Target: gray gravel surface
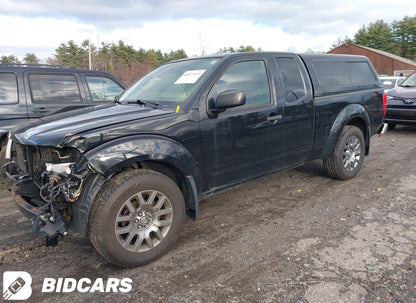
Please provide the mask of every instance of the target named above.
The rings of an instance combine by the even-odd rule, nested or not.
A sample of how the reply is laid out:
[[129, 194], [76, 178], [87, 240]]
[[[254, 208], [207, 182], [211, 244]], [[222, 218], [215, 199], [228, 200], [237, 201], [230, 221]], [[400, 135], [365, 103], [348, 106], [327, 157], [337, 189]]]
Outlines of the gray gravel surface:
[[[181, 238], [172, 251], [152, 264], [134, 269], [120, 269], [110, 265], [98, 255], [87, 239], [71, 235], [56, 247], [44, 247], [42, 239], [35, 239], [30, 230], [30, 222], [14, 208], [10, 194], [4, 185], [0, 189], [0, 271], [28, 271], [32, 276], [33, 294], [27, 302], [311, 302], [416, 302], [416, 127], [398, 127], [381, 137], [373, 136], [370, 154], [365, 160], [363, 168], [357, 177], [347, 182], [326, 178], [321, 161], [314, 161], [299, 168], [263, 179], [205, 200], [201, 204], [201, 220], [186, 222]], [[130, 293], [41, 293], [43, 278], [103, 278], [130, 278], [134, 282]]]

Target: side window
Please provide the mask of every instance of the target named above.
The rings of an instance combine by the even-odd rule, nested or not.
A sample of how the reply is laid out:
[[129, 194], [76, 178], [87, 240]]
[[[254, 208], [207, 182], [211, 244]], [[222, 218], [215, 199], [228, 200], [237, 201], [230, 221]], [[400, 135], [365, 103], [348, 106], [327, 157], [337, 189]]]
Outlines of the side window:
[[356, 62], [334, 61], [318, 61], [313, 62], [314, 69], [319, 80], [319, 84], [323, 87], [328, 89], [341, 87], [350, 88], [355, 87], [358, 85], [375, 84], [377, 81], [376, 77], [371, 70], [367, 62]]
[[0, 74], [0, 103], [4, 103], [9, 104], [18, 103], [18, 97], [17, 86], [16, 75], [11, 73], [4, 73]]
[[280, 76], [283, 82], [286, 102], [292, 102], [297, 100], [305, 96], [306, 94], [304, 81], [297, 64], [293, 58], [278, 58], [277, 61], [279, 69]]
[[74, 75], [44, 74], [30, 74], [29, 77], [29, 82], [33, 101], [36, 103], [64, 103], [81, 102], [81, 97], [79, 88], [78, 84]]
[[368, 64], [369, 63], [363, 62], [347, 62], [347, 69], [350, 75], [352, 83], [355, 84], [363, 84], [374, 83], [377, 81], [374, 74], [372, 73]]
[[116, 96], [120, 94], [123, 90], [123, 88], [111, 79], [103, 77], [95, 76], [86, 76], [87, 83], [90, 91], [91, 97], [93, 101], [113, 101]]
[[345, 62], [338, 61], [315, 61], [313, 65], [319, 78], [319, 82], [322, 87], [328, 88], [349, 85], [351, 84], [351, 80], [348, 74], [346, 67]]
[[218, 95], [227, 90], [240, 90], [245, 92], [246, 96], [246, 106], [260, 105], [269, 104], [271, 99], [269, 85], [265, 64], [263, 61], [247, 61], [233, 64], [222, 76], [217, 83], [216, 87]]

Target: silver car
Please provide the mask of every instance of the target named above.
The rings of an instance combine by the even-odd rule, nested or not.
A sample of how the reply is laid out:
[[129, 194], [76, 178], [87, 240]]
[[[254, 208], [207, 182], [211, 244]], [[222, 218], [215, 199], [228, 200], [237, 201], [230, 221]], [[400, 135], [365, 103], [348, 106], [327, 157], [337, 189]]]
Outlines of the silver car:
[[386, 93], [392, 89], [400, 85], [406, 78], [406, 77], [380, 76], [380, 80], [381, 80], [383, 86]]

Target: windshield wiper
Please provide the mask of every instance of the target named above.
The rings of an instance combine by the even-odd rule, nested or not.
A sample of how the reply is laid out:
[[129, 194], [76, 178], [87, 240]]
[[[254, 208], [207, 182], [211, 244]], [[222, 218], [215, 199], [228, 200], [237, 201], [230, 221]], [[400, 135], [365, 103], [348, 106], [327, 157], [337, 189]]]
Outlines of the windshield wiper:
[[113, 103], [122, 105], [123, 103], [120, 102], [117, 98], [116, 96], [113, 101]]
[[123, 105], [127, 103], [125, 102], [120, 101], [120, 96], [121, 98], [122, 93], [119, 94], [114, 97], [113, 103]]
[[157, 108], [159, 105], [159, 103], [155, 102], [147, 101], [143, 101], [139, 99], [135, 101], [137, 102], [137, 104], [144, 106], [149, 106], [153, 108]]

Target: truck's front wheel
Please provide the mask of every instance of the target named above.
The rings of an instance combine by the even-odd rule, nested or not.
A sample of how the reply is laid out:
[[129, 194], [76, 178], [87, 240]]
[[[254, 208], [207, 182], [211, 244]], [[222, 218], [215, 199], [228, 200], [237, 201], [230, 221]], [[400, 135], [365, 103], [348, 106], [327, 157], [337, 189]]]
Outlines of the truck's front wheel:
[[89, 236], [92, 243], [99, 253], [110, 262], [116, 265], [124, 267], [133, 267], [149, 263], [157, 259], [169, 250], [178, 238], [185, 218], [185, 207], [183, 195], [177, 185], [167, 176], [148, 170], [131, 170], [119, 174], [108, 181], [100, 191], [91, 210], [89, 221]]
[[362, 132], [358, 127], [347, 125], [343, 129], [335, 147], [334, 151], [330, 158], [324, 160], [324, 166], [328, 175], [334, 178], [345, 180], [355, 177], [362, 165], [364, 159], [365, 149], [365, 140]]

